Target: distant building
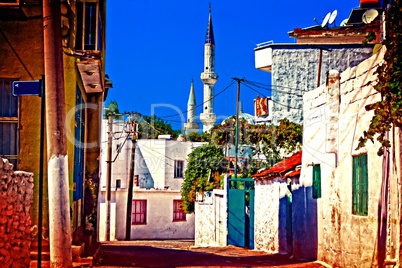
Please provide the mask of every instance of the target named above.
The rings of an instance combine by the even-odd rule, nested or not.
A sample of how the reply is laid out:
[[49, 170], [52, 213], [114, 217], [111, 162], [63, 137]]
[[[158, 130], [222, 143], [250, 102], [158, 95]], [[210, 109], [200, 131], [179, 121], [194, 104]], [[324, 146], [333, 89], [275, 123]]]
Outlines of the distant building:
[[346, 23], [344, 25], [337, 27], [326, 24], [324, 27], [318, 25], [302, 29], [297, 28], [289, 33], [290, 37], [296, 38], [297, 43], [289, 44], [275, 44], [272, 42], [268, 42], [257, 45], [255, 49], [255, 68], [271, 73], [272, 96], [273, 106], [273, 123], [277, 124], [281, 119], [286, 118], [295, 123], [302, 123], [303, 119], [302, 98], [303, 94], [317, 87], [326, 82], [327, 74], [330, 69], [335, 69], [342, 71], [349, 67], [355, 66], [372, 55], [373, 45], [379, 42], [379, 38], [370, 42], [368, 45], [362, 45], [369, 32], [377, 33], [377, 38], [380, 34], [380, 15], [369, 24], [357, 24], [350, 25]]
[[[134, 184], [132, 204], [131, 227], [130, 239], [194, 239], [194, 214], [185, 214], [181, 208], [181, 188], [184, 178], [184, 173], [187, 163], [187, 157], [194, 149], [206, 143], [170, 140], [168, 135], [161, 135], [159, 139], [141, 139], [136, 141], [135, 155]], [[113, 126], [113, 133], [120, 133], [113, 138], [112, 150], [112, 160], [111, 185], [111, 193], [110, 234], [111, 240], [125, 240], [128, 187], [128, 180], [130, 172], [132, 144], [131, 136], [127, 138], [125, 122], [117, 122]], [[99, 241], [104, 241], [106, 232], [105, 226], [106, 216], [106, 204], [105, 200], [106, 190], [106, 148], [107, 144], [106, 129], [106, 121], [103, 122], [102, 145], [100, 159], [101, 166], [99, 196], [98, 219]]]

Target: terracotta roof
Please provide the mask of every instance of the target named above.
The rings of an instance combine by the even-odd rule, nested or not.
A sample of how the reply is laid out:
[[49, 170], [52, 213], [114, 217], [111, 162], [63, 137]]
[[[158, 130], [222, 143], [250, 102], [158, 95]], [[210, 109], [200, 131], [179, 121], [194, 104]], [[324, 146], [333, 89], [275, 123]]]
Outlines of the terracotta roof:
[[276, 177], [281, 177], [285, 178], [299, 175], [300, 173], [300, 167], [302, 160], [302, 151], [299, 151], [291, 156], [282, 160], [267, 170], [265, 170], [258, 172], [251, 176], [256, 180], [265, 180], [272, 179]]

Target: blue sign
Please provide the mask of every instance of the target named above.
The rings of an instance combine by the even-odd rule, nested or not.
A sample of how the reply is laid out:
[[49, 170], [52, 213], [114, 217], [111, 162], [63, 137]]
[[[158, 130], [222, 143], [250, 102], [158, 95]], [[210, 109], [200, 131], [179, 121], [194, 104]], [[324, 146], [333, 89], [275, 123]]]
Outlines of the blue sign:
[[40, 96], [41, 94], [41, 80], [33, 80], [29, 81], [15, 81], [12, 83], [13, 95], [16, 96]]

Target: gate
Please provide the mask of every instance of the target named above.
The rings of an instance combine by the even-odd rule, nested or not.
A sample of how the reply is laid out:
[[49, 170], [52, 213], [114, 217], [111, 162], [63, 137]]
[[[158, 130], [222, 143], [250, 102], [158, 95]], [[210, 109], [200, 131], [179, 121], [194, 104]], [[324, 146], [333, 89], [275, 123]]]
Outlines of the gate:
[[254, 247], [254, 180], [251, 178], [238, 178], [236, 179], [228, 179], [228, 244], [253, 249]]

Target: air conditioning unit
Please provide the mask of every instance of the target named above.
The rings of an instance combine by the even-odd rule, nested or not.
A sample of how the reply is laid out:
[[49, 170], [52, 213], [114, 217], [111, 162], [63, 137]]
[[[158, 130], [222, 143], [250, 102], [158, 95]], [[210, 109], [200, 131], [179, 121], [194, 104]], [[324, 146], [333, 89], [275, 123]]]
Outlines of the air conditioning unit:
[[20, 0], [0, 0], [0, 7], [19, 7], [20, 3]]

